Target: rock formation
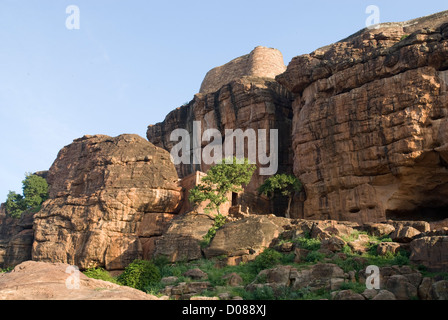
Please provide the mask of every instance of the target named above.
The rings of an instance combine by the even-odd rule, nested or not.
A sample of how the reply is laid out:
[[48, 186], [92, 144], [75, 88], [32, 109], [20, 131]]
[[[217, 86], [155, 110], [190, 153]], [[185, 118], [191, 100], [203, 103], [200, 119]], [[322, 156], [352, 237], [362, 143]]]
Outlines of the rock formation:
[[34, 238], [33, 225], [33, 218], [35, 213], [28, 211], [24, 213], [20, 219], [15, 219], [4, 215], [0, 215], [0, 268], [8, 268], [13, 267], [23, 262], [31, 259], [31, 250]]
[[304, 217], [314, 219], [332, 219], [364, 222], [383, 221], [389, 216], [401, 219], [414, 215], [427, 219], [440, 212], [446, 218], [445, 210], [448, 206], [448, 138], [447, 134], [448, 72], [448, 12], [402, 23], [380, 25], [378, 29], [365, 29], [339, 42], [319, 49], [310, 54], [294, 57], [286, 71], [276, 79], [295, 94], [296, 98], [293, 105], [294, 115], [292, 132], [294, 161], [294, 172], [304, 184], [307, 197], [304, 207]]
[[276, 49], [257, 46], [250, 54], [239, 57], [229, 62], [222, 66], [214, 68], [207, 73], [202, 83], [200, 91], [203, 94], [216, 92], [224, 86], [233, 81], [248, 77], [269, 78], [273, 79], [278, 75], [284, 72], [286, 69], [283, 59], [282, 53]]
[[[292, 95], [272, 78], [282, 70], [283, 60], [280, 53], [276, 50], [258, 47], [250, 55], [239, 58], [223, 66], [209, 72], [204, 80], [203, 88], [188, 105], [183, 106], [169, 113], [163, 122], [148, 127], [147, 134], [148, 140], [155, 145], [170, 151], [179, 141], [170, 141], [170, 134], [176, 129], [187, 129], [193, 142], [194, 122], [199, 120], [201, 129], [199, 133], [200, 138], [207, 129], [218, 129], [225, 141], [225, 129], [235, 130], [240, 129], [244, 132], [249, 129], [253, 129], [257, 134], [259, 129], [266, 129], [268, 133], [270, 129], [278, 129], [278, 172], [285, 172], [292, 173], [291, 132], [292, 108], [291, 110]], [[249, 207], [252, 212], [263, 213], [271, 213], [268, 201], [259, 197], [256, 190], [267, 177], [262, 175], [257, 171], [245, 192], [238, 200], [237, 204], [242, 205], [244, 211]], [[201, 164], [194, 164], [192, 160], [190, 164], [181, 164], [176, 166], [180, 179], [198, 171], [206, 172], [210, 166], [202, 161]], [[246, 157], [248, 154], [248, 147], [246, 142], [245, 149]], [[269, 139], [265, 146], [269, 152]], [[207, 143], [202, 142], [202, 151]]]
[[158, 298], [133, 288], [122, 286], [108, 282], [89, 278], [80, 272], [75, 275], [75, 270], [71, 270], [72, 267], [68, 264], [27, 261], [15, 267], [11, 273], [0, 274], [0, 300], [158, 300]]
[[76, 265], [82, 269], [92, 267], [101, 266], [109, 270], [123, 269], [135, 259], [150, 255], [156, 237], [161, 235], [167, 224], [176, 214], [181, 198], [181, 191], [177, 184], [178, 178], [168, 152], [156, 147], [144, 139], [136, 135], [122, 135], [115, 138], [99, 135], [82, 137], [60, 151], [48, 174], [48, 181], [50, 185], [50, 199], [43, 204], [42, 209], [35, 217], [34, 226], [35, 235], [32, 253], [33, 260], [48, 262], [58, 262]]

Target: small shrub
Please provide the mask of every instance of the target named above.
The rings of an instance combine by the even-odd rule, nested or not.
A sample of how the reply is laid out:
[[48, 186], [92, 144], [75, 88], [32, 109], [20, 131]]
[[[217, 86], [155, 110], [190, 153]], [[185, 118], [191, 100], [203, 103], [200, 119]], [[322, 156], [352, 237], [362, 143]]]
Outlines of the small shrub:
[[102, 268], [98, 267], [96, 268], [92, 268], [88, 269], [83, 272], [86, 276], [90, 278], [95, 279], [106, 281], [114, 283], [117, 283], [117, 280], [109, 274], [109, 272]]
[[280, 264], [282, 258], [282, 254], [275, 250], [270, 248], [269, 248], [265, 250], [259, 255], [256, 258], [252, 263], [254, 269], [258, 272], [262, 270], [271, 268], [278, 264]]
[[294, 241], [300, 248], [312, 251], [316, 251], [320, 249], [321, 248], [321, 244], [320, 240], [311, 238], [298, 238], [295, 240]]
[[160, 271], [152, 262], [144, 260], [136, 260], [131, 263], [117, 279], [120, 284], [144, 291], [145, 288], [158, 283], [161, 279]]
[[305, 261], [308, 262], [316, 263], [323, 260], [325, 258], [325, 254], [317, 251], [312, 251], [306, 256]]
[[355, 292], [360, 294], [364, 292], [366, 289], [366, 285], [358, 282], [346, 282], [342, 283], [339, 290], [351, 290]]

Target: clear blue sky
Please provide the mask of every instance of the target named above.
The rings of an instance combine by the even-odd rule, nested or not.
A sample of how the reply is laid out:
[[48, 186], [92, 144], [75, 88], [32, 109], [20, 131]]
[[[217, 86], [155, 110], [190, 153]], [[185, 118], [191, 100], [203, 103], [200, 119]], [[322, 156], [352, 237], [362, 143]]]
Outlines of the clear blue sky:
[[[309, 53], [320, 47], [337, 41], [365, 27], [367, 5], [375, 5], [380, 8], [380, 22], [402, 21], [448, 9], [448, 1], [380, 1], [374, 0], [318, 1], [281, 0], [277, 1], [251, 0], [156, 1], [146, 0], [0, 0], [0, 200], [4, 201], [9, 190], [21, 191], [21, 182], [25, 173], [48, 169], [63, 146], [86, 134], [104, 134], [115, 136], [124, 133], [134, 133], [144, 136], [148, 125], [162, 121], [167, 113], [193, 98], [208, 70], [249, 52], [258, 45], [277, 48], [283, 53], [286, 65], [296, 55]], [[80, 10], [80, 30], [67, 30], [65, 23], [68, 15], [65, 8], [70, 5], [77, 5]]]

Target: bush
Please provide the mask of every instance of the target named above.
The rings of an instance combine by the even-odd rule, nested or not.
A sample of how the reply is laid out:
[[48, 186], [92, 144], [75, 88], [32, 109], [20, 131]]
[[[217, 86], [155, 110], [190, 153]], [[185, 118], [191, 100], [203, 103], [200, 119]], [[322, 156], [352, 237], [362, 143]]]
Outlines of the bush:
[[320, 249], [321, 247], [321, 241], [317, 239], [313, 238], [298, 238], [293, 242], [297, 243], [300, 248], [312, 251], [316, 251]]
[[90, 278], [95, 279], [106, 281], [114, 283], [117, 283], [117, 280], [109, 274], [109, 272], [102, 268], [98, 267], [99, 268], [92, 268], [88, 269], [83, 272], [86, 276]]
[[144, 291], [146, 287], [149, 287], [159, 282], [161, 279], [160, 271], [152, 262], [144, 260], [134, 260], [131, 264], [127, 266], [123, 273], [117, 279], [119, 284], [131, 287], [140, 290]]
[[257, 256], [252, 265], [253, 265], [254, 269], [258, 272], [262, 270], [271, 268], [275, 266], [276, 265], [281, 263], [282, 255], [282, 254], [275, 250], [270, 248], [269, 248], [265, 250], [261, 253], [261, 254]]
[[325, 254], [317, 251], [312, 251], [306, 256], [305, 261], [308, 262], [316, 263], [323, 260], [325, 258]]

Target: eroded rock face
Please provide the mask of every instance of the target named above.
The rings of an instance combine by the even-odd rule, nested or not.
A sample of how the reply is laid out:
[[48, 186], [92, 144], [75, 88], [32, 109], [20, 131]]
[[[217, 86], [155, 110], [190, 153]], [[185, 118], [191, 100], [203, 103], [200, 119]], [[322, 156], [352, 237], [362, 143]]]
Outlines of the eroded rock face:
[[448, 134], [448, 118], [447, 114], [448, 96], [448, 13], [444, 13], [406, 23], [381, 25], [379, 29], [365, 30], [339, 42], [293, 59], [284, 74], [278, 76], [277, 80], [298, 96], [294, 102], [293, 137], [294, 172], [304, 184], [307, 197], [304, 209], [305, 218], [345, 220], [363, 222], [385, 221], [387, 215], [401, 218], [420, 212], [427, 218], [438, 208], [448, 207]]
[[[244, 77], [225, 84], [213, 93], [197, 94], [189, 104], [181, 107], [169, 113], [163, 122], [148, 127], [147, 134], [148, 141], [170, 152], [174, 146], [178, 145], [180, 141], [170, 141], [172, 132], [177, 129], [186, 129], [190, 135], [191, 159], [193, 154], [194, 128], [194, 122], [200, 122], [200, 131], [197, 136], [202, 139], [205, 131], [209, 129], [215, 129], [219, 131], [224, 141], [226, 136], [225, 130], [241, 130], [245, 133], [252, 128], [259, 139], [259, 129], [267, 130], [267, 140], [264, 144], [266, 150], [270, 150], [270, 138], [269, 134], [271, 129], [278, 130], [278, 172], [286, 172], [291, 173], [292, 169], [291, 145], [292, 95], [282, 86], [272, 79], [256, 77]], [[273, 213], [267, 199], [259, 197], [256, 190], [268, 176], [260, 175], [259, 167], [254, 174], [250, 184], [246, 187], [245, 192], [234, 205], [242, 205], [244, 213], [249, 207], [251, 212], [263, 214]], [[211, 165], [201, 160], [201, 164], [194, 164], [192, 159], [189, 163], [183, 163], [176, 166], [179, 177], [183, 178], [197, 171], [207, 172]], [[212, 140], [210, 141], [203, 141], [201, 147], [201, 155]], [[244, 144], [245, 156], [249, 156], [247, 139]], [[260, 168], [269, 166], [258, 163]], [[294, 207], [291, 216], [296, 217]], [[257, 146], [257, 151], [261, 150]]]
[[33, 224], [33, 220], [34, 212], [28, 211], [21, 215], [23, 216], [19, 219], [15, 219], [4, 215], [0, 215], [0, 268], [8, 268], [13, 267], [23, 262], [31, 259], [31, 252], [34, 239]]
[[181, 191], [177, 184], [178, 178], [168, 153], [136, 135], [122, 135], [114, 138], [101, 135], [84, 137], [63, 148], [59, 153], [48, 174], [48, 181], [50, 185], [50, 199], [43, 204], [42, 209], [35, 217], [34, 225], [35, 237], [31, 258], [38, 261], [69, 263], [84, 268], [100, 266], [109, 270], [123, 269], [135, 259], [149, 254], [145, 250], [153, 250], [151, 246], [143, 246], [149, 238], [160, 235], [177, 210], [181, 199]]

